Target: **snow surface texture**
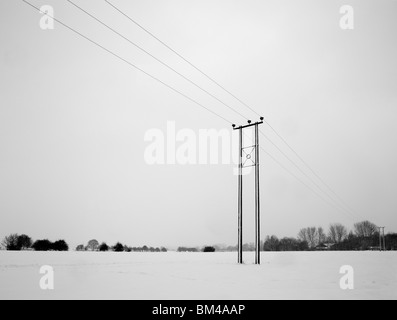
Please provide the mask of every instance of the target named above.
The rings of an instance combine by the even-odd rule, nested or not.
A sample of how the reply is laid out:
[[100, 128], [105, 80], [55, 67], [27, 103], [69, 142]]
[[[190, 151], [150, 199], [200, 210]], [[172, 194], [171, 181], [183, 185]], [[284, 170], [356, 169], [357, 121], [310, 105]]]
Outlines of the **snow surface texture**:
[[[245, 266], [236, 265], [236, 254], [230, 253], [152, 253], [102, 253], [76, 252], [62, 253], [10, 252], [0, 251], [0, 299], [158, 299], [207, 300], [220, 299], [224, 300], [273, 299], [397, 299], [397, 252], [319, 252], [297, 253], [262, 253], [262, 266], [251, 265], [254, 257], [250, 252], [245, 254]], [[39, 271], [42, 265], [48, 265], [54, 268], [55, 289], [51, 291], [42, 290], [39, 284], [42, 276]], [[350, 265], [354, 268], [354, 290], [341, 290], [340, 281], [343, 276], [340, 272], [341, 266]]]

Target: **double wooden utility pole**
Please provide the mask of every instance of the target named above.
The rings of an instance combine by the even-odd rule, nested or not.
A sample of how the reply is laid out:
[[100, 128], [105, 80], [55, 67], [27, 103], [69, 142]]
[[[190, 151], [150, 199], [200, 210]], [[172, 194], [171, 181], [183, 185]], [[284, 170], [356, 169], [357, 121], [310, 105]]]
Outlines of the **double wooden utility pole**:
[[[234, 130], [239, 130], [239, 161], [238, 184], [238, 263], [243, 265], [243, 189], [243, 168], [255, 167], [255, 264], [261, 264], [260, 250], [261, 241], [260, 222], [260, 170], [259, 153], [260, 149], [259, 142], [259, 125], [264, 123], [264, 118], [260, 117], [260, 122], [253, 123], [249, 119], [248, 125], [240, 126], [233, 125]], [[244, 129], [250, 128], [251, 127], [255, 127], [255, 144], [252, 146], [244, 147], [243, 137]]]

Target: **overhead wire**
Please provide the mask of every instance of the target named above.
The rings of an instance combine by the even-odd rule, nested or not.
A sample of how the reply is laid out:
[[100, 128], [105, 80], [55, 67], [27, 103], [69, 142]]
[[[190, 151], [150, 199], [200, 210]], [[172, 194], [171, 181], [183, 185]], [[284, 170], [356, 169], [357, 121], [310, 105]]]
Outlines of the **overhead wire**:
[[[52, 16], [47, 13], [47, 16], [78, 35], [110, 54], [117, 58], [156, 81], [195, 104], [232, 125], [232, 122], [224, 117], [205, 106], [199, 102], [144, 70], [112, 51], [73, 28]], [[150, 53], [126, 37], [70, 0], [66, 0], [70, 3], [110, 30], [129, 42], [136, 47], [176, 73], [233, 111], [244, 119], [246, 117], [232, 107], [226, 104], [208, 91], [204, 89], [179, 72]], [[291, 159], [273, 142], [265, 135], [261, 131], [261, 134], [275, 146], [293, 165], [322, 191], [326, 195], [330, 198], [332, 202], [327, 200], [316, 191], [300, 179], [283, 165], [269, 153], [262, 148], [261, 149], [272, 159], [286, 171], [310, 190], [322, 199], [322, 200], [340, 210], [339, 206], [335, 205], [334, 199], [325, 192]], [[196, 69], [205, 75], [207, 75], [168, 46], [158, 38], [148, 31], [146, 31]], [[245, 105], [245, 103], [239, 99], [215, 81], [211, 77], [207, 76], [208, 78], [219, 86], [232, 96]], [[25, 3], [40, 12], [42, 10], [25, 0], [21, 0]], [[121, 13], [123, 13], [109, 2], [110, 1], [105, 0], [108, 4], [112, 6]], [[141, 25], [136, 24], [145, 30]], [[130, 20], [134, 22], [134, 20], [130, 18]], [[270, 125], [269, 126], [277, 133]], [[259, 115], [256, 111], [255, 113]]]
[[[122, 61], [132, 67], [146, 75], [157, 82], [158, 82], [171, 90], [185, 98], [204, 109], [223, 120], [232, 125], [232, 122], [221, 115], [210, 109], [199, 102], [163, 81], [127, 60], [116, 53], [107, 48], [85, 35], [58, 19], [46, 13], [46, 15], [61, 25], [83, 38], [103, 50]], [[21, 0], [25, 3], [35, 9], [39, 12], [41, 12], [40, 8], [37, 7], [25, 0]]]
[[[350, 212], [355, 214], [355, 212], [324, 180], [299, 154], [265, 118], [264, 122], [276, 135], [298, 158], [303, 164], [335, 197], [330, 196], [328, 192], [324, 191], [313, 178], [311, 178], [289, 157], [278, 147], [277, 148], [288, 160], [316, 186], [322, 193], [326, 194], [328, 198], [333, 199], [332, 201], [336, 202]], [[108, 0], [104, 0], [106, 3], [138, 27], [155, 39], [172, 52], [208, 79], [213, 83], [254, 113], [259, 116], [261, 116], [255, 109], [234, 94], [224, 86], [222, 85], [207, 73], [190, 61], [181, 54], [166, 43], [157, 36], [142, 25], [110, 1]], [[260, 130], [260, 133], [275, 146], [277, 145], [273, 142]]]
[[141, 51], [148, 55], [152, 58], [190, 83], [194, 86], [213, 98], [214, 99], [241, 117], [241, 118], [246, 119], [246, 117], [239, 112], [234, 108], [229, 105], [217, 97], [213, 94], [196, 83], [181, 73], [171, 66], [155, 56], [155, 55], [151, 53], [133, 41], [105, 23], [100, 19], [95, 16], [72, 1], [70, 0], [65, 0], [87, 15], [108, 29], [134, 46]]

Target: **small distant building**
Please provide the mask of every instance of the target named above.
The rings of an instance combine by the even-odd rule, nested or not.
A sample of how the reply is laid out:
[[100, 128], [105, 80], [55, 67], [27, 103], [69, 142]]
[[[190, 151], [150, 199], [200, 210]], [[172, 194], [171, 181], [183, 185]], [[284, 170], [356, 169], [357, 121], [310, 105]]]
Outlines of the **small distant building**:
[[314, 248], [318, 251], [327, 251], [331, 250], [334, 245], [335, 244], [326, 243], [322, 243], [315, 247], [317, 248]]

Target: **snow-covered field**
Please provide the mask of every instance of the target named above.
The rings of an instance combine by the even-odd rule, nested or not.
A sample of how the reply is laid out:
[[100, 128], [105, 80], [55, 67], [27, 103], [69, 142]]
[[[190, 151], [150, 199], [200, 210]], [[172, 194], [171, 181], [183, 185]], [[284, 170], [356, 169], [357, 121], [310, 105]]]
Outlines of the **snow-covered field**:
[[[357, 252], [269, 253], [262, 253], [263, 264], [259, 266], [251, 265], [253, 258], [251, 253], [245, 253], [246, 265], [241, 266], [236, 264], [236, 254], [226, 253], [205, 254], [165, 253], [79, 253], [75, 252], [63, 253], [46, 253], [24, 252], [16, 253], [0, 251], [0, 299], [176, 299], [191, 300], [234, 299], [238, 300], [255, 299], [397, 299], [397, 252]], [[42, 276], [39, 272], [43, 265], [53, 266], [55, 288], [51, 291], [43, 291], [39, 284]], [[340, 285], [340, 268], [346, 264], [354, 268], [354, 290], [341, 290]]]

